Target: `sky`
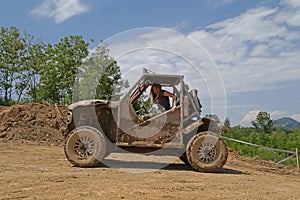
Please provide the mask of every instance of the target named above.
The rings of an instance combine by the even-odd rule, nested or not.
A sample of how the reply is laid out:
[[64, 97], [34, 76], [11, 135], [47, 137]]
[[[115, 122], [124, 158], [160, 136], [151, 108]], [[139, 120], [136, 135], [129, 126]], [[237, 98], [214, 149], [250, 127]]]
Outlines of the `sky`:
[[[117, 61], [120, 66], [125, 77], [136, 81], [136, 71], [144, 67], [158, 72], [184, 75], [189, 85], [198, 89], [200, 98], [203, 105], [203, 114], [217, 114], [222, 119], [229, 117], [232, 125], [250, 126], [259, 110], [268, 112], [274, 120], [283, 117], [291, 117], [296, 120], [300, 121], [300, 58], [300, 0], [192, 0], [188, 1], [172, 0], [155, 0], [148, 1], [132, 0], [37, 0], [33, 1], [5, 0], [0, 3], [0, 27], [6, 27], [15, 26], [21, 30], [41, 38], [44, 43], [57, 43], [64, 37], [71, 35], [82, 35], [85, 40], [106, 41], [111, 49], [111, 54]], [[93, 43], [89, 49], [93, 49], [97, 44]]]

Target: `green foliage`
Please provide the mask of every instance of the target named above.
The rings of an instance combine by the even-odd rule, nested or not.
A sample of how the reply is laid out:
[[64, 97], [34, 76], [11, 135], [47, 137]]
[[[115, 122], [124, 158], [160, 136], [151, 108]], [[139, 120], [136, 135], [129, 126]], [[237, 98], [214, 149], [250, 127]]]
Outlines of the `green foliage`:
[[38, 39], [31, 35], [27, 33], [25, 33], [24, 38], [25, 42], [24, 55], [23, 59], [24, 61], [21, 69], [19, 75], [18, 74], [19, 79], [16, 83], [16, 91], [18, 98], [18, 102], [20, 101], [24, 93], [26, 100], [37, 102], [35, 101], [38, 101], [37, 94], [37, 86], [39, 79], [39, 72], [43, 65], [46, 59], [45, 50], [45, 44], [40, 41], [40, 39]]
[[106, 44], [102, 43], [103, 44], [97, 46], [94, 52], [83, 62], [81, 67], [78, 72], [77, 81], [74, 88], [75, 94], [75, 101], [85, 99], [89, 99], [118, 100], [121, 94], [121, 89], [128, 86], [128, 82], [121, 79], [121, 75], [120, 68], [115, 60], [108, 55], [109, 51]]
[[151, 104], [152, 106], [151, 100], [147, 95], [143, 94], [142, 94], [133, 105], [134, 110], [136, 111], [137, 115], [141, 116], [146, 114], [149, 113], [149, 112], [151, 108]]
[[267, 133], [267, 134], [271, 133], [271, 132], [273, 128], [274, 123], [270, 118], [270, 114], [266, 112], [262, 111], [260, 111], [257, 115], [255, 121], [253, 121], [251, 122], [255, 129], [260, 132], [263, 133]]
[[19, 102], [24, 94], [27, 92], [29, 98], [32, 93], [35, 97], [35, 88], [38, 78], [38, 68], [40, 67], [40, 63], [43, 62], [43, 46], [45, 45], [32, 36], [26, 32], [22, 35], [18, 28], [14, 27], [6, 28], [2, 26], [0, 36], [0, 86], [1, 98], [4, 93], [3, 102], [5, 104], [12, 104], [8, 102], [14, 102], [13, 97]]
[[[273, 148], [295, 151], [296, 148], [300, 148], [300, 130], [296, 129], [289, 131], [278, 127], [272, 130], [269, 134], [265, 134], [257, 131], [255, 128], [238, 127], [234, 127], [229, 129], [230, 130], [226, 133], [221, 134], [226, 137], [244, 141], [266, 147]], [[270, 160], [277, 162], [289, 156], [287, 153], [277, 152], [278, 151], [273, 151], [263, 148], [251, 146], [233, 141], [227, 140], [225, 139], [229, 147], [233, 149], [238, 151], [244, 155], [255, 157], [260, 157], [261, 159]], [[282, 163], [284, 164], [295, 167], [296, 163], [295, 159], [291, 159]]]
[[88, 43], [84, 41], [82, 36], [77, 35], [73, 35], [62, 38], [57, 44], [45, 44], [39, 39], [25, 32], [21, 34], [18, 28], [12, 26], [9, 28], [1, 27], [0, 36], [0, 104], [5, 105], [9, 105], [15, 102], [23, 101], [32, 102], [40, 102], [62, 104], [66, 104], [83, 99], [92, 98], [110, 99], [114, 98], [118, 99], [121, 94], [121, 89], [128, 86], [128, 82], [121, 79], [121, 75], [120, 68], [114, 59], [108, 56], [108, 49], [106, 44], [99, 45], [94, 52], [88, 58]]
[[5, 104], [9, 104], [12, 99], [12, 97], [15, 85], [15, 82], [18, 78], [18, 73], [20, 72], [23, 61], [24, 47], [24, 41], [18, 29], [13, 26], [9, 28], [1, 27], [0, 36], [0, 91], [4, 92], [3, 100]]
[[[107, 65], [108, 66], [103, 66], [105, 72], [100, 75], [96, 89], [96, 93], [95, 97], [98, 99], [102, 99], [111, 100], [113, 94], [115, 89], [117, 88], [116, 86], [121, 78], [121, 74], [120, 69], [116, 62], [112, 62]], [[119, 98], [117, 97], [116, 97], [117, 99]]]
[[53, 46], [49, 44], [48, 45], [45, 51], [46, 57], [46, 61], [43, 65], [39, 71], [40, 77], [40, 81], [36, 88], [38, 88], [37, 93], [38, 98], [49, 103], [66, 104], [71, 103], [73, 92], [73, 88], [75, 81], [77, 69], [81, 64], [83, 59], [88, 55], [88, 44], [83, 40], [82, 36], [68, 36], [70, 37], [65, 37], [57, 44]]
[[224, 122], [224, 126], [227, 128], [230, 128], [231, 127], [230, 122], [230, 118], [225, 118]]
[[0, 99], [0, 106], [11, 106], [16, 104], [16, 102], [12, 100], [6, 101], [3, 100], [1, 96]]

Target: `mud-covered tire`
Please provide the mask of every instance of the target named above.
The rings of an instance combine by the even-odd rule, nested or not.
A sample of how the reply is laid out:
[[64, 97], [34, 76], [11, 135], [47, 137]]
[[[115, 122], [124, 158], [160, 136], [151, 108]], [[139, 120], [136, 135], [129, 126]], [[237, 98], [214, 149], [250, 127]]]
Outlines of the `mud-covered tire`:
[[197, 171], [206, 172], [214, 172], [222, 168], [225, 164], [227, 160], [228, 154], [228, 149], [225, 143], [221, 137], [217, 134], [209, 131], [204, 131], [206, 132], [201, 132], [193, 136], [189, 141], [186, 148], [186, 153], [188, 161], [192, 168]]
[[74, 129], [70, 133], [66, 139], [64, 147], [64, 151], [67, 158], [74, 166], [79, 167], [92, 167], [96, 166], [100, 164], [102, 159], [107, 155], [107, 146], [104, 134], [95, 128], [88, 126], [82, 126]]

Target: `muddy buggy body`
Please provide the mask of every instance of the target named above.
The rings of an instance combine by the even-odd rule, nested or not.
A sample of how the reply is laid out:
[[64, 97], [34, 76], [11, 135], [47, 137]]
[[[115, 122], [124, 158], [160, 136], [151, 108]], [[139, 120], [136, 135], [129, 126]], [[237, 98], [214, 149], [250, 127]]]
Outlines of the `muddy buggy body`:
[[[216, 122], [208, 118], [201, 118], [201, 106], [196, 89], [189, 90], [187, 85], [184, 82], [184, 76], [148, 73], [144, 73], [140, 78], [119, 101], [91, 100], [79, 101], [68, 106], [68, 121], [65, 133], [66, 137], [64, 149], [66, 157], [74, 166], [85, 167], [92, 167], [100, 164], [106, 156], [113, 152], [132, 152], [146, 154], [155, 154], [177, 156], [185, 163], [191, 165], [196, 171], [209, 172], [213, 172], [222, 168], [227, 161], [228, 153], [227, 147], [220, 135], [222, 130]], [[149, 111], [144, 104], [146, 94], [149, 94], [150, 86], [155, 83], [160, 84], [165, 89], [177, 95], [177, 106], [175, 112], [170, 110], [166, 111], [157, 109]], [[142, 110], [136, 110], [136, 103]]]

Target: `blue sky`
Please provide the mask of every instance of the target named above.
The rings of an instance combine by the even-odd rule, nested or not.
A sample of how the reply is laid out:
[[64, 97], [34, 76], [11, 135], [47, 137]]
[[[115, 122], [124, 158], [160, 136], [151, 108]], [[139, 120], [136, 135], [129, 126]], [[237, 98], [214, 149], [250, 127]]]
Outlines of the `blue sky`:
[[[197, 83], [195, 74], [180, 60], [166, 54], [161, 58], [157, 58], [157, 52], [144, 52], [132, 53], [126, 56], [127, 63], [124, 58], [116, 61], [125, 68], [129, 66], [142, 66], [147, 63], [153, 63], [155, 58], [160, 69], [169, 61], [174, 67], [164, 68], [172, 73], [179, 72], [190, 78], [190, 83], [199, 90], [199, 94], [203, 102], [205, 113], [212, 112], [205, 107], [212, 104], [210, 99], [222, 96], [221, 100], [226, 102], [216, 105], [214, 111], [225, 110], [225, 114], [221, 114], [221, 118], [230, 116], [232, 125], [240, 124], [249, 125], [259, 110], [270, 112], [273, 120], [284, 116], [291, 117], [300, 121], [300, 90], [300, 1], [296, 0], [193, 0], [189, 1], [169, 0], [160, 1], [120, 0], [42, 0], [28, 1], [6, 0], [1, 2], [0, 13], [0, 27], [6, 27], [15, 26], [20, 29], [39, 37], [46, 43], [56, 43], [64, 36], [81, 34], [87, 41], [91, 38], [96, 41], [105, 40], [115, 42], [121, 36], [129, 41], [125, 42], [128, 48], [145, 45], [145, 41], [136, 40], [131, 36], [124, 37], [124, 33], [131, 33], [140, 37], [148, 37], [147, 45], [162, 48], [159, 43], [168, 43], [168, 49], [174, 51], [175, 46], [180, 46], [185, 52], [180, 51], [184, 57], [197, 61], [197, 56], [201, 56], [199, 52], [191, 51], [189, 47], [194, 50], [201, 46], [214, 63], [213, 72], [217, 72], [216, 76], [207, 74], [205, 68], [199, 67], [201, 75]], [[171, 30], [167, 36], [162, 33], [163, 28], [178, 31], [177, 36]], [[123, 45], [119, 43], [112, 52]], [[157, 27], [157, 29], [148, 29], [144, 27]], [[151, 34], [138, 30], [149, 30]], [[140, 54], [146, 56], [140, 61]]]

